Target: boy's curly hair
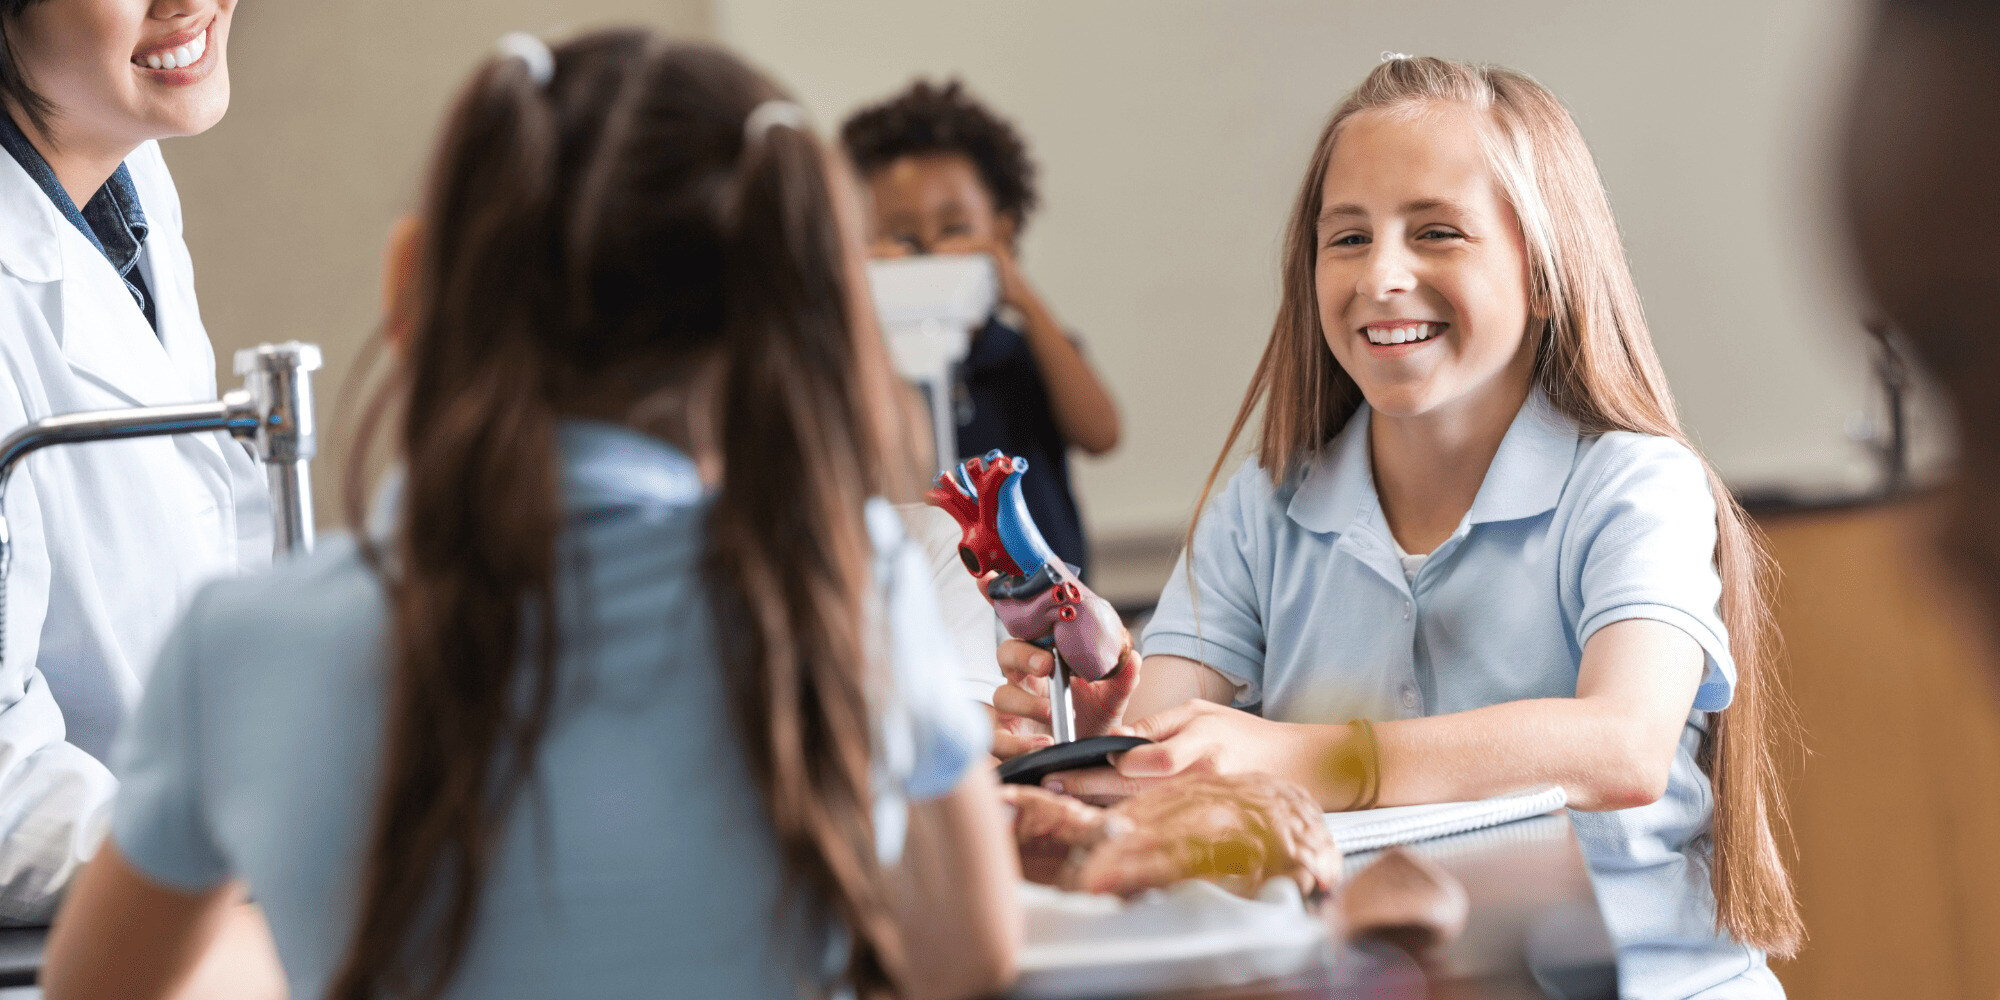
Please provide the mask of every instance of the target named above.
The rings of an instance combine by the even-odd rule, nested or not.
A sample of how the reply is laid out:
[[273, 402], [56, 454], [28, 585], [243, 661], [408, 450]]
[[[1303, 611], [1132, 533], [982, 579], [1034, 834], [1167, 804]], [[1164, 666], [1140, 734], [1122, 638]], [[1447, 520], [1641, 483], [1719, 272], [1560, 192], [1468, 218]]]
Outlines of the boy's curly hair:
[[963, 154], [973, 163], [998, 212], [1014, 218], [1018, 232], [1036, 206], [1035, 169], [1023, 140], [1012, 124], [992, 112], [968, 93], [961, 81], [952, 78], [941, 86], [920, 78], [902, 92], [856, 112], [841, 127], [841, 141], [864, 178], [905, 157], [944, 153]]

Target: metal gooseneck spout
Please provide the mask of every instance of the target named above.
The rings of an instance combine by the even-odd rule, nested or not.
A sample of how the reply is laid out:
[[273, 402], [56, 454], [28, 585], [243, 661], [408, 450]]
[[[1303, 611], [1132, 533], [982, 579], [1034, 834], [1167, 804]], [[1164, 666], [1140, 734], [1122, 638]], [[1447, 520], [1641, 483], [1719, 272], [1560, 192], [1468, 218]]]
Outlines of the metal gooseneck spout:
[[4, 512], [5, 491], [15, 469], [26, 456], [49, 446], [224, 430], [249, 443], [255, 456], [266, 465], [272, 498], [275, 549], [280, 556], [308, 553], [314, 544], [309, 465], [317, 450], [310, 374], [322, 367], [322, 355], [317, 345], [289, 342], [241, 350], [235, 356], [235, 370], [245, 384], [214, 402], [92, 411], [59, 415], [38, 420], [0, 439], [0, 663], [5, 661], [5, 584], [11, 565], [11, 534]]

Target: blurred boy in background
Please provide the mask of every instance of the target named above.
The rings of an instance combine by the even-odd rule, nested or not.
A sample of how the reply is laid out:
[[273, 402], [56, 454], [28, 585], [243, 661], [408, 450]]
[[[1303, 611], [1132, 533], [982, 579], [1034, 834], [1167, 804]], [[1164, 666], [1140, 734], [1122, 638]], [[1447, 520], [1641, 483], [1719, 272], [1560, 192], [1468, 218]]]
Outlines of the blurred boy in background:
[[841, 139], [864, 181], [872, 206], [871, 252], [880, 258], [925, 254], [989, 254], [1001, 280], [1001, 306], [975, 334], [949, 399], [939, 402], [954, 408], [958, 459], [996, 449], [1028, 459], [1034, 472], [1022, 481], [1026, 502], [1040, 530], [1059, 557], [1088, 573], [1088, 546], [1069, 474], [1068, 451], [1072, 446], [1097, 456], [1116, 448], [1120, 433], [1117, 407], [1099, 376], [1018, 264], [1018, 239], [1037, 203], [1034, 165], [1017, 130], [971, 97], [957, 80], [940, 86], [921, 79], [896, 96], [858, 111], [843, 125]]

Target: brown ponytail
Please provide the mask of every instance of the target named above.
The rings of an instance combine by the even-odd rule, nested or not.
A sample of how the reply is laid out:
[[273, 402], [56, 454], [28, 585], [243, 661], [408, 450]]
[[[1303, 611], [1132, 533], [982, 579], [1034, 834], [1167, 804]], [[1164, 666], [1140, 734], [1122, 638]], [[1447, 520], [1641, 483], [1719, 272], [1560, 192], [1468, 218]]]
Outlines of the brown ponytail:
[[732, 364], [722, 387], [721, 448], [726, 475], [710, 515], [709, 579], [727, 618], [752, 625], [729, 633], [724, 659], [732, 664], [733, 710], [789, 873], [853, 935], [845, 978], [867, 995], [887, 993], [902, 974], [902, 958], [877, 862], [870, 819], [869, 708], [861, 667], [866, 655], [862, 597], [871, 588], [868, 538], [856, 522], [860, 501], [885, 489], [886, 446], [863, 403], [883, 396], [862, 386], [844, 273], [824, 265], [844, 258], [818, 140], [782, 124], [768, 129], [749, 149], [733, 235], [725, 245]]
[[379, 561], [391, 604], [391, 670], [385, 758], [353, 939], [331, 989], [333, 1000], [439, 996], [450, 984], [477, 926], [483, 882], [546, 731], [563, 639], [555, 596], [563, 521], [555, 435], [558, 418], [580, 399], [633, 397], [632, 414], [673, 409], [646, 402], [687, 392], [692, 371], [719, 372], [718, 414], [666, 413], [669, 423], [715, 421], [723, 476], [707, 516], [706, 575], [734, 721], [774, 833], [790, 894], [851, 942], [839, 981], [866, 996], [895, 994], [902, 967], [871, 826], [868, 608], [871, 563], [862, 505], [885, 489], [891, 461], [878, 333], [855, 317], [848, 246], [835, 219], [826, 152], [812, 135], [780, 125], [748, 138], [744, 119], [777, 89], [727, 53], [623, 31], [594, 34], [557, 47], [554, 79], [539, 85], [515, 57], [495, 58], [474, 77], [451, 115], [428, 189], [418, 307], [400, 383], [405, 479], [393, 549]]

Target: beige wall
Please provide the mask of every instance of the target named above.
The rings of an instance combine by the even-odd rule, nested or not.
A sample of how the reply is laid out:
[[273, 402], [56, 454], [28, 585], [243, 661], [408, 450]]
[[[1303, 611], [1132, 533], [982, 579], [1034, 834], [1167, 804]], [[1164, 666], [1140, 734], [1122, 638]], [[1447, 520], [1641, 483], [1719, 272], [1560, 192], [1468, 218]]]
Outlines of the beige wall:
[[1025, 264], [1065, 320], [1081, 332], [1124, 404], [1128, 437], [1118, 454], [1079, 469], [1088, 513], [1101, 538], [1174, 526], [1185, 517], [1270, 328], [1279, 227], [1318, 128], [1333, 105], [1388, 49], [1498, 62], [1532, 72], [1570, 103], [1601, 162], [1668, 369], [1693, 431], [1737, 483], [1851, 484], [1867, 479], [1869, 465], [1844, 428], [1871, 399], [1861, 353], [1838, 337], [1860, 331], [1838, 285], [1828, 236], [1811, 220], [1821, 198], [1819, 122], [1843, 75], [1856, 0], [1685, 0], [1679, 3], [1455, 0], [1386, 3], [1357, 0], [1149, 0], [1025, 0], [980, 4], [877, 0], [864, 3], [716, 0], [717, 33], [794, 86], [828, 129], [859, 102], [888, 94], [916, 73], [959, 73], [1026, 130], [1042, 163], [1045, 208], [1025, 239]]
[[707, 0], [349, 0], [337, 4], [305, 0], [244, 0], [237, 12], [230, 53], [234, 97], [228, 118], [206, 135], [165, 144], [181, 194], [201, 302], [226, 386], [237, 383], [229, 364], [235, 349], [268, 340], [298, 339], [321, 343], [328, 359], [320, 384], [323, 449], [316, 468], [322, 525], [341, 517], [335, 501], [354, 415], [336, 392], [377, 323], [382, 243], [392, 221], [409, 207], [440, 117], [459, 84], [505, 31], [518, 29], [562, 33], [612, 23], [644, 23], [683, 35], [706, 36], [711, 28]]
[[1572, 104], [1603, 166], [1662, 350], [1693, 431], [1738, 483], [1855, 484], [1868, 468], [1844, 426], [1870, 400], [1861, 354], [1828, 334], [1854, 328], [1818, 223], [1820, 119], [1843, 66], [1857, 0], [1692, 0], [1679, 4], [1592, 4], [1553, 0], [1428, 0], [1424, 3], [1162, 0], [1141, 4], [1032, 0], [977, 5], [888, 0], [835, 4], [771, 0], [511, 0], [321, 3], [245, 0], [231, 51], [236, 97], [229, 117], [208, 135], [167, 144], [182, 193], [205, 313], [225, 372], [233, 349], [267, 339], [313, 339], [328, 348], [321, 417], [331, 432], [318, 469], [324, 522], [354, 414], [335, 393], [377, 317], [379, 248], [390, 221], [408, 206], [444, 102], [504, 30], [568, 31], [614, 21], [642, 21], [684, 34], [720, 36], [794, 87], [829, 132], [855, 103], [887, 93], [916, 73], [961, 73], [1027, 130], [1043, 165], [1044, 212], [1026, 237], [1026, 264], [1069, 323], [1082, 332], [1126, 408], [1127, 443], [1109, 460], [1083, 462], [1079, 474], [1088, 515], [1103, 540], [1170, 529], [1183, 519], [1269, 327], [1278, 226], [1314, 133], [1330, 106], [1387, 48], [1499, 61], [1536, 73]]

